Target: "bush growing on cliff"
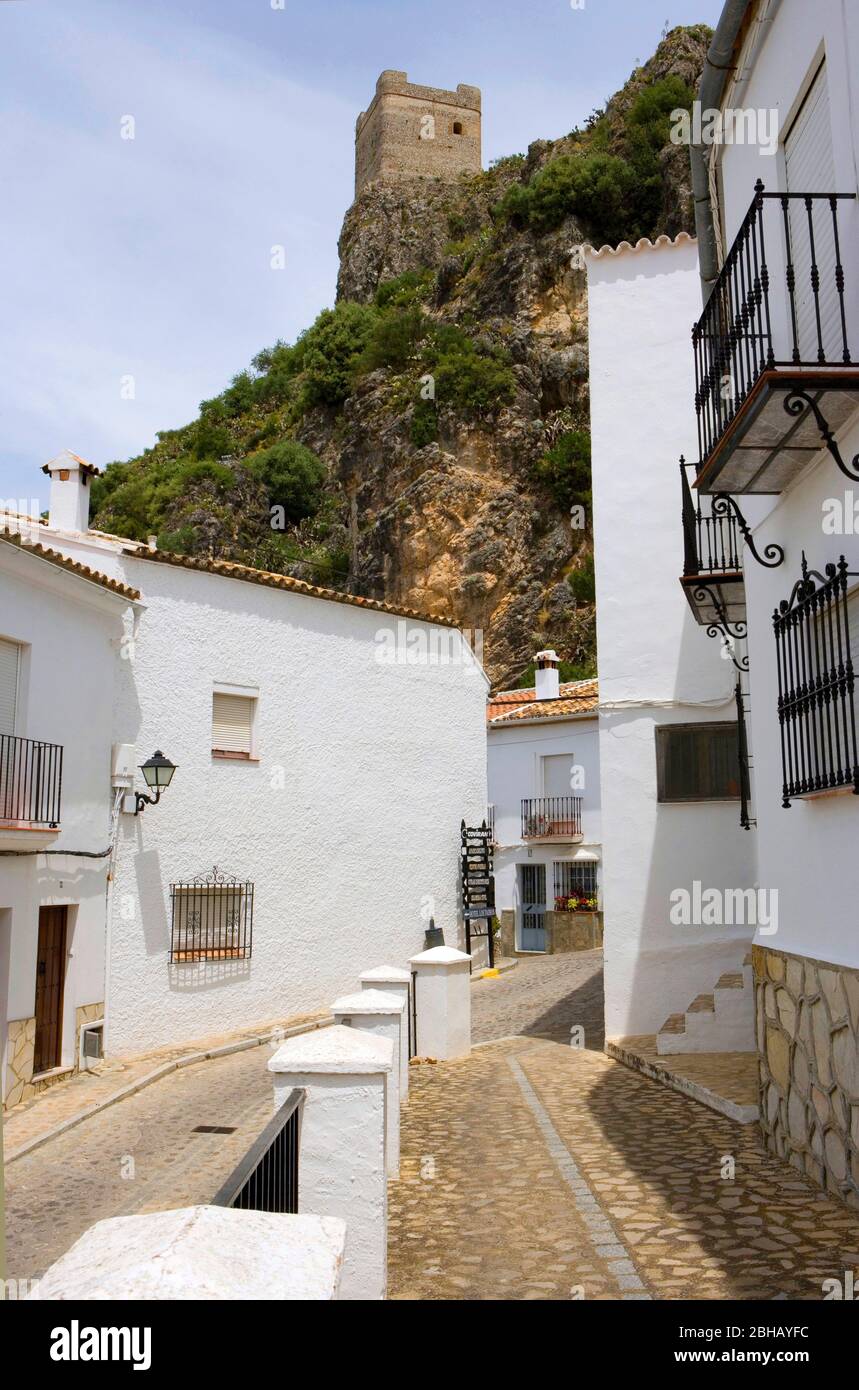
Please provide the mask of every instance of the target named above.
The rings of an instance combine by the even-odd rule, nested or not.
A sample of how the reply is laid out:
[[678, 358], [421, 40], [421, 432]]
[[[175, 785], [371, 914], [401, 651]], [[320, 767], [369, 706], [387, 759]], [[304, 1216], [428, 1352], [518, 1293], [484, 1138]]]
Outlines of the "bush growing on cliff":
[[415, 354], [426, 333], [426, 317], [419, 307], [388, 309], [377, 319], [364, 351], [356, 364], [357, 376], [384, 366], [396, 371], [403, 371]]
[[594, 560], [593, 554], [588, 554], [579, 567], [571, 571], [568, 577], [568, 583], [571, 590], [578, 601], [587, 604], [595, 603], [595, 583]]
[[591, 442], [589, 432], [582, 430], [571, 430], [561, 435], [556, 442], [536, 463], [533, 470], [537, 481], [548, 488], [559, 505], [566, 511], [576, 504], [584, 507], [586, 515], [590, 514], [592, 496], [591, 489]]
[[555, 157], [532, 177], [528, 184], [512, 184], [495, 210], [496, 221], [509, 221], [542, 234], [555, 228], [570, 214], [583, 220], [594, 238], [614, 244], [623, 239], [633, 240], [654, 233], [661, 206], [662, 182], [659, 154], [670, 141], [670, 112], [678, 108], [689, 109], [695, 94], [678, 76], [668, 76], [643, 88], [626, 111], [620, 131], [613, 132], [608, 114], [599, 116], [583, 137], [583, 149]]
[[477, 345], [471, 337], [454, 325], [442, 325], [436, 328], [426, 353], [427, 367], [434, 378], [437, 401], [469, 412], [492, 413], [513, 400], [516, 388], [516, 380], [511, 367], [509, 355], [502, 347]]
[[290, 363], [291, 367], [303, 375], [302, 400], [308, 406], [338, 406], [349, 396], [356, 367], [369, 342], [377, 322], [378, 312], [374, 307], [343, 301], [333, 310], [324, 310], [309, 330], [297, 340]]
[[278, 506], [284, 509], [285, 519], [292, 525], [306, 517], [315, 515], [320, 505], [325, 477], [325, 468], [319, 458], [307, 448], [294, 440], [284, 440], [249, 457], [246, 465], [250, 473], [261, 480], [267, 491], [269, 507]]

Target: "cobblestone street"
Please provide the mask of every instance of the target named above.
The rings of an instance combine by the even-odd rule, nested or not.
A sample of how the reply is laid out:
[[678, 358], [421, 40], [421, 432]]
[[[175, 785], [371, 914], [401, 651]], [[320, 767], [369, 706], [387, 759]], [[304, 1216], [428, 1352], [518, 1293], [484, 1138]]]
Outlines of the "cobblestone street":
[[[391, 1186], [390, 1297], [400, 1299], [821, 1299], [824, 1279], [859, 1278], [859, 1218], [761, 1149], [755, 1125], [740, 1125], [596, 1052], [601, 1002], [599, 953], [525, 960], [499, 979], [473, 985], [474, 1036], [501, 1038], [520, 1031], [528, 1035], [479, 1047], [464, 1061], [414, 1067], [403, 1124], [401, 1180]], [[587, 1049], [567, 1046], [571, 1026], [585, 1026]]]
[[602, 1051], [604, 1036], [603, 1015], [602, 950], [591, 950], [557, 955], [520, 957], [512, 970], [506, 971], [497, 979], [475, 981], [472, 990], [472, 1026], [474, 1042], [482, 1042], [520, 1034], [569, 1043], [572, 1027], [583, 1027], [586, 1048]]
[[[272, 1049], [264, 1045], [174, 1072], [13, 1162], [6, 1169], [7, 1278], [35, 1279], [95, 1221], [110, 1216], [173, 1208], [209, 1201], [264, 1127], [272, 1115], [272, 1080], [266, 1068]], [[228, 1134], [193, 1133], [198, 1125], [226, 1126], [236, 1131]]]

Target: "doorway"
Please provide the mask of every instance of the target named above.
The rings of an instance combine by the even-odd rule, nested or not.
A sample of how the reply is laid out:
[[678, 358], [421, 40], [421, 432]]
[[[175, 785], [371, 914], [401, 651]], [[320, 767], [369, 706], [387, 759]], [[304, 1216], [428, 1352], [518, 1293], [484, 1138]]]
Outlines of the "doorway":
[[62, 1059], [62, 1034], [63, 1000], [66, 964], [67, 906], [40, 907], [36, 975], [34, 1075], [38, 1075], [60, 1066]]
[[546, 948], [545, 918], [546, 904], [546, 864], [524, 864], [519, 866], [520, 878], [520, 899], [521, 909], [519, 950], [524, 951], [544, 952]]

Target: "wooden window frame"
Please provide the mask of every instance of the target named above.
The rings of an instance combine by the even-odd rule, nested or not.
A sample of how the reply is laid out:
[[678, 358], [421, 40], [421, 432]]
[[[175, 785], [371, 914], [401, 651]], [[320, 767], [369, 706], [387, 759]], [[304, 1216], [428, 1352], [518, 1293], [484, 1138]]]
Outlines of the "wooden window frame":
[[[710, 721], [690, 723], [663, 724], [656, 726], [657, 800], [657, 804], [726, 803], [741, 801], [741, 787], [739, 757], [739, 729], [737, 721]], [[689, 795], [667, 795], [667, 760], [669, 739], [676, 733], [701, 734], [725, 733], [729, 731], [732, 736], [737, 753], [737, 792], [718, 795], [697, 790]]]

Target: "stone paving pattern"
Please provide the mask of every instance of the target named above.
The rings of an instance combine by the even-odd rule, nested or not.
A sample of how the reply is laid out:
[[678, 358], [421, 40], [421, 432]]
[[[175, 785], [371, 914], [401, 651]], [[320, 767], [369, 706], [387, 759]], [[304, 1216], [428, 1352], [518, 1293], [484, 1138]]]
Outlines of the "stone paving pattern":
[[[848, 1269], [859, 1282], [859, 1223], [854, 1212], [825, 1196], [781, 1161], [763, 1152], [755, 1127], [739, 1125], [599, 1054], [537, 1039], [524, 1038], [475, 1049], [467, 1060], [414, 1067], [402, 1131], [401, 1179], [391, 1186], [390, 1297], [398, 1299], [612, 1299], [620, 1297], [613, 1268], [628, 1255], [647, 1292], [655, 1299], [820, 1299], [823, 1279], [842, 1279]], [[517, 1060], [622, 1245], [599, 1252], [517, 1084], [509, 1058]], [[724, 1178], [726, 1156], [734, 1159], [734, 1178]]]
[[[173, 1072], [6, 1167], [6, 1278], [35, 1279], [93, 1223], [106, 1217], [181, 1207], [210, 1201], [273, 1115], [272, 1075], [266, 1069], [273, 1049], [264, 1045]], [[233, 1134], [194, 1134], [196, 1125], [235, 1126]]]
[[601, 1051], [604, 1044], [602, 962], [602, 950], [591, 950], [563, 955], [519, 957], [515, 969], [505, 972], [496, 980], [477, 980], [472, 986], [472, 1033], [475, 1043], [521, 1034], [569, 1043], [572, 1027], [578, 1025], [584, 1029], [585, 1047]]

